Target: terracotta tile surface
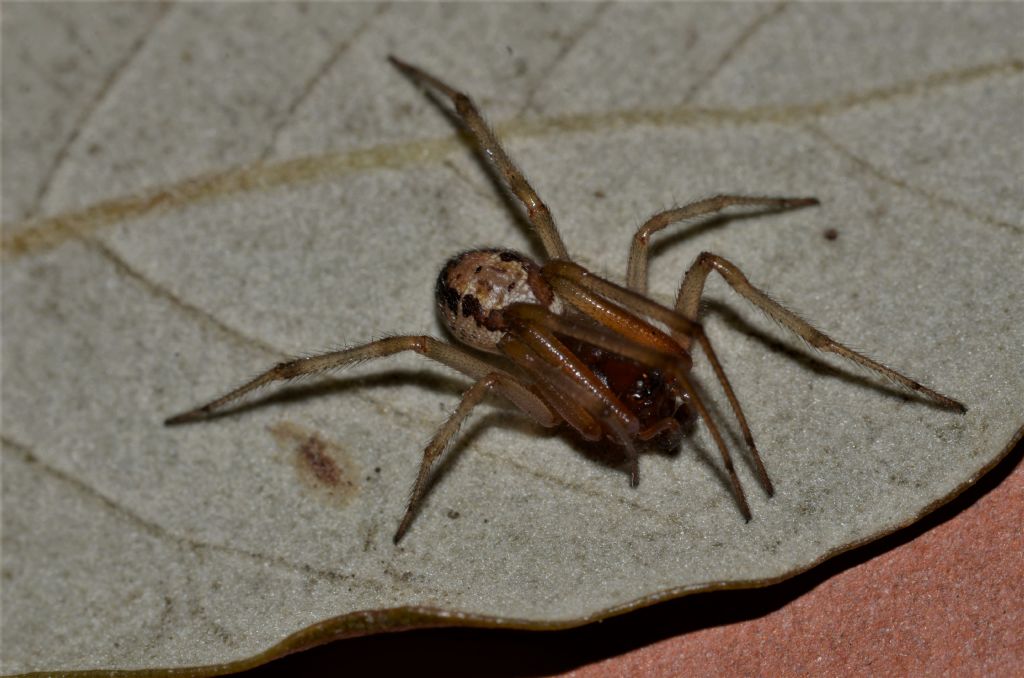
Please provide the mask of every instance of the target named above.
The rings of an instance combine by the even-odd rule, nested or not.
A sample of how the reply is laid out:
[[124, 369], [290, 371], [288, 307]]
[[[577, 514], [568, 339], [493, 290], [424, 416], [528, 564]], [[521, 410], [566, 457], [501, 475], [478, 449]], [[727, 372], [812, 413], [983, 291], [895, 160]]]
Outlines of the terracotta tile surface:
[[581, 670], [576, 675], [679, 675], [696, 669], [707, 674], [788, 676], [803, 675], [973, 675], [996, 676], [1024, 675], [1024, 584], [1024, 468], [1018, 463], [1016, 469], [997, 487], [960, 514], [909, 541], [836, 574], [764, 617], [677, 636]]
[[768, 589], [691, 596], [579, 629], [552, 633], [509, 632], [453, 629], [420, 631], [342, 641], [276, 662], [250, 673], [273, 676], [284, 671], [331, 670], [416, 671], [422, 675], [491, 675], [658, 676], [691, 675], [795, 676], [903, 675], [1024, 676], [1024, 520], [1024, 445], [1020, 445], [973, 488], [914, 526], [832, 560], [805, 574]]

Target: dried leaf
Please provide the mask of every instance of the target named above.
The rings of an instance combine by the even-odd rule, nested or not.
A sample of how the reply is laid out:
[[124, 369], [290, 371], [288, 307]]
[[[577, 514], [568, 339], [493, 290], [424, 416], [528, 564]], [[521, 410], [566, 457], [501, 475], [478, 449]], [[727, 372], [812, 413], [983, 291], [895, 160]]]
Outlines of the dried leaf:
[[[333, 637], [425, 625], [462, 624], [547, 628], [576, 625], [692, 591], [767, 585], [912, 522], [969, 486], [1021, 436], [1024, 358], [1020, 100], [1024, 71], [1015, 6], [676, 6], [74, 5], [15, 4], [4, 7], [3, 526], [3, 672], [245, 666]], [[440, 332], [431, 297], [437, 267], [458, 250], [491, 243], [531, 251], [531, 238], [443, 115], [384, 61], [392, 50], [473, 94], [554, 211], [572, 255], [594, 271], [621, 277], [632, 230], [657, 209], [720, 192], [818, 196], [822, 208], [698, 225], [657, 240], [651, 290], [668, 301], [684, 269], [700, 249], [723, 253], [762, 286], [831, 333], [969, 405], [965, 417], [935, 408], [800, 345], [714, 280], [706, 324], [745, 407], [778, 490], [771, 500], [758, 490], [748, 461], [738, 463], [756, 518], [744, 524], [701, 429], [674, 455], [644, 455], [640, 488], [630, 489], [624, 471], [565, 432], [546, 433], [495, 403], [481, 409], [445, 462], [405, 541], [390, 543], [425, 443], [455, 402], [466, 381], [410, 355], [353, 369], [331, 380], [275, 391], [230, 415], [189, 427], [165, 428], [161, 421], [285, 357], [403, 332]]]

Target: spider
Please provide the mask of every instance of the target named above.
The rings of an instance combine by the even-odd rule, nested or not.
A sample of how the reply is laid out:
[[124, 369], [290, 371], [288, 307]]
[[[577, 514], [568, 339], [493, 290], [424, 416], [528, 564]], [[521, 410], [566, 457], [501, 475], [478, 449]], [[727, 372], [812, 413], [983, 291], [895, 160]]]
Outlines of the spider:
[[[711, 343], [698, 320], [702, 292], [709, 273], [718, 272], [733, 290], [816, 349], [840, 355], [946, 408], [965, 413], [965, 406], [831, 339], [750, 283], [737, 266], [719, 255], [702, 252], [683, 277], [673, 309], [647, 298], [648, 241], [655, 233], [677, 222], [716, 213], [730, 206], [752, 206], [776, 212], [820, 204], [816, 198], [763, 197], [719, 195], [655, 214], [634, 233], [623, 287], [591, 272], [571, 260], [549, 210], [506, 152], [470, 97], [417, 67], [389, 55], [390, 62], [415, 83], [449, 101], [472, 142], [511, 193], [521, 204], [544, 249], [543, 264], [508, 249], [478, 249], [457, 254], [444, 265], [436, 282], [436, 302], [449, 332], [463, 347], [422, 335], [392, 336], [342, 350], [282, 362], [235, 389], [207, 403], [165, 420], [168, 425], [203, 419], [265, 385], [412, 350], [475, 380], [427, 445], [406, 508], [392, 540], [397, 544], [405, 535], [424, 496], [433, 463], [442, 455], [468, 415], [490, 393], [498, 394], [545, 428], [566, 423], [588, 442], [606, 440], [622, 448], [629, 465], [631, 486], [639, 484], [638, 444], [658, 441], [671, 449], [679, 443], [685, 424], [695, 417], [703, 421], [721, 457], [739, 511], [748, 522], [752, 515], [723, 436], [689, 374], [695, 344], [707, 359], [735, 417], [764, 491], [769, 497], [775, 492], [738, 400]], [[500, 355], [501, 368], [480, 353]]]

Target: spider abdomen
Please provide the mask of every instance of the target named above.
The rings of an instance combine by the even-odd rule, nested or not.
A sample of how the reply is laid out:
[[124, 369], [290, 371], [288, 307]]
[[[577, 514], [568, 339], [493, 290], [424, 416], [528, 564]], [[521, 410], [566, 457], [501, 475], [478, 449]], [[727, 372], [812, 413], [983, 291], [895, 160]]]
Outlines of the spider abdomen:
[[510, 304], [523, 303], [539, 304], [557, 313], [561, 311], [561, 304], [548, 283], [543, 279], [539, 265], [522, 254], [507, 249], [481, 249], [464, 252], [450, 259], [440, 272], [436, 285], [436, 298], [442, 317], [454, 337], [464, 344], [497, 354], [497, 345], [507, 329], [503, 312]]

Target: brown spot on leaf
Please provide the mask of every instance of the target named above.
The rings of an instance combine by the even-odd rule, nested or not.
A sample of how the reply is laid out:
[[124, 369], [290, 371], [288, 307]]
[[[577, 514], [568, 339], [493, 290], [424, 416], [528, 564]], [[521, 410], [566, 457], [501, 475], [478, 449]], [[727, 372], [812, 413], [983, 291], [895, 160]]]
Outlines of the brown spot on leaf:
[[324, 437], [317, 431], [305, 428], [291, 422], [284, 421], [267, 428], [294, 468], [299, 482], [312, 494], [322, 501], [340, 507], [348, 504], [358, 491], [358, 470], [340, 445]]
[[326, 452], [327, 448], [326, 443], [314, 435], [309, 437], [299, 445], [298, 452], [302, 460], [308, 467], [319, 481], [329, 485], [337, 485], [340, 479], [340, 472], [337, 465]]

